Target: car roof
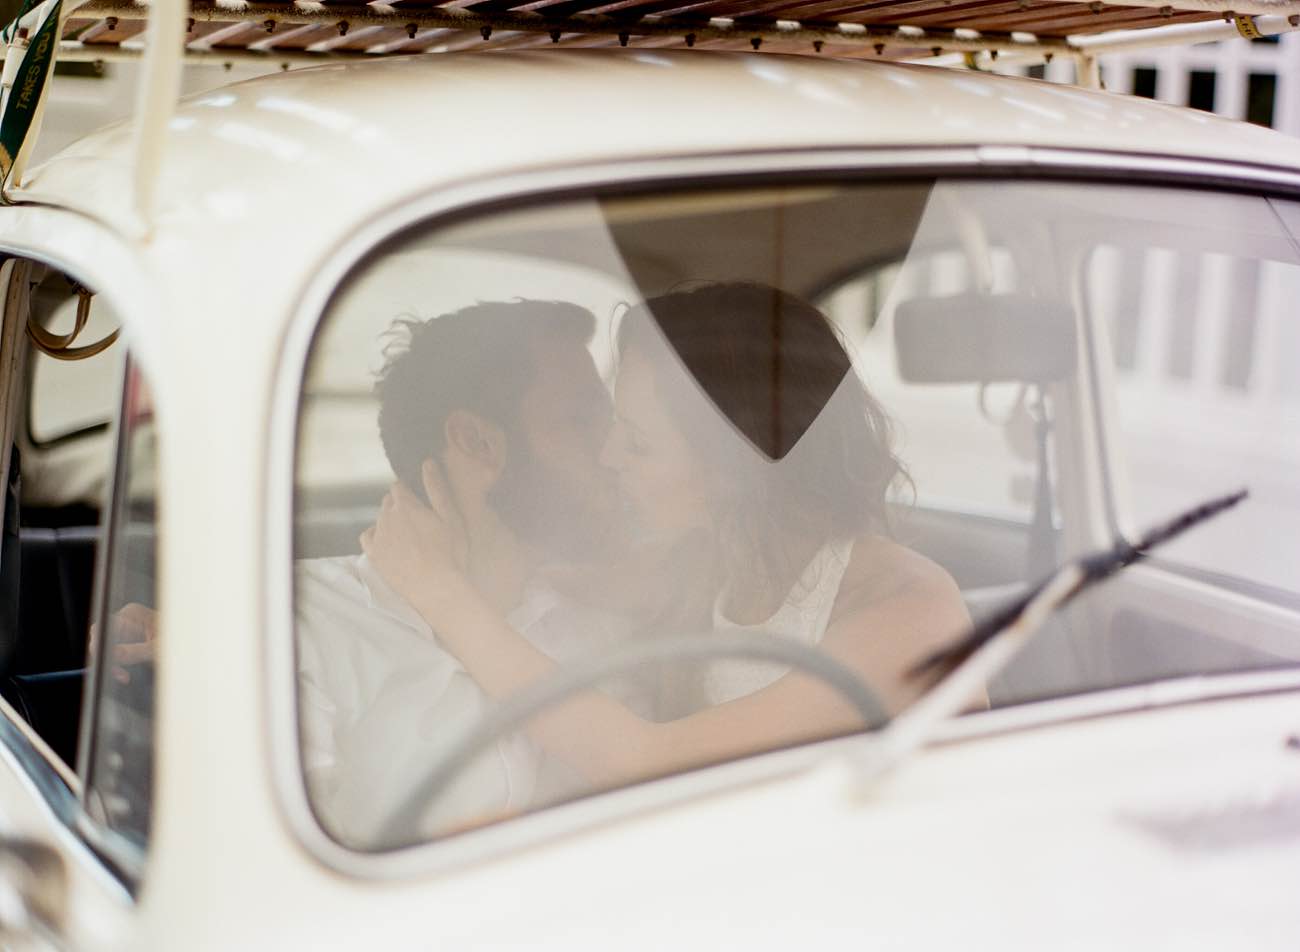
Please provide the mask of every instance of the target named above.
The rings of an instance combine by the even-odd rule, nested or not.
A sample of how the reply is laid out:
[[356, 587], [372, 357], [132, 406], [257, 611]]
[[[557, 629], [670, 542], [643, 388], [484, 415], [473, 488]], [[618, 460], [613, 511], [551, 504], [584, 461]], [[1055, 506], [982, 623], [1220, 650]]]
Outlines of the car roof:
[[[433, 187], [534, 169], [609, 160], [809, 148], [1004, 144], [1191, 157], [1300, 169], [1300, 143], [1269, 130], [1164, 104], [1031, 80], [939, 68], [777, 54], [695, 51], [558, 49], [480, 54], [444, 54], [329, 65], [275, 74], [204, 93], [182, 102], [171, 121], [164, 168], [157, 189], [158, 223], [196, 226], [218, 217], [274, 222], [310, 210], [317, 227], [350, 221], [376, 207]], [[32, 172], [22, 192], [26, 199], [83, 209], [108, 222], [127, 220], [132, 131], [128, 122], [107, 128], [75, 143]]]

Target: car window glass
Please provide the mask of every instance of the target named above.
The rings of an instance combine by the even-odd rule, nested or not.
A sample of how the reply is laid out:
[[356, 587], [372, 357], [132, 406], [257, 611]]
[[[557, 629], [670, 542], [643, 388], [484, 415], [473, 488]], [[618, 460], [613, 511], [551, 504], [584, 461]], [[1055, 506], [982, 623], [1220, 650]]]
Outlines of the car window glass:
[[92, 816], [134, 848], [142, 848], [149, 833], [153, 758], [154, 720], [154, 653], [158, 628], [155, 611], [157, 587], [157, 450], [152, 398], [148, 387], [135, 365], [128, 365], [120, 420], [117, 468], [105, 555], [105, 592], [101, 619], [104, 635], [96, 654], [95, 697], [90, 748], [86, 763], [87, 804]]
[[[1113, 540], [1101, 499], [1139, 526], [1169, 513], [1182, 496], [1120, 497], [1133, 465], [1098, 421], [1131, 391], [1088, 363], [1106, 348], [1098, 295], [1117, 287], [1100, 269], [1118, 236], [1196, 256], [1252, 254], [1290, 266], [1293, 246], [1263, 199], [1095, 184], [920, 180], [869, 184], [679, 190], [541, 203], [413, 229], [377, 249], [353, 269], [324, 311], [302, 380], [293, 529], [300, 754], [310, 804], [327, 832], [352, 848], [379, 851], [443, 837], [561, 802], [727, 760], [875, 726], [912, 703], [926, 687], [907, 675], [908, 666], [1071, 556]], [[1288, 619], [1237, 597], [1174, 597], [1167, 572], [1128, 573], [1063, 614], [987, 688], [987, 703], [1003, 705], [1162, 678], [1292, 664], [1300, 649]], [[1117, 329], [1148, 291], [1104, 316]], [[1218, 482], [1210, 472], [1189, 494], [1229, 491]], [[781, 661], [752, 656], [770, 641]], [[1099, 460], [1110, 446], [1115, 473]]]

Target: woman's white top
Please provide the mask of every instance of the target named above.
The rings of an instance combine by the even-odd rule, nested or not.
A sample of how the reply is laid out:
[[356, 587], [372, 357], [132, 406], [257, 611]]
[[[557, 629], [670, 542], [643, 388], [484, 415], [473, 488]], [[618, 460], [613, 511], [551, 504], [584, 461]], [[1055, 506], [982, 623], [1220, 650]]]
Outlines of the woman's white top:
[[[765, 621], [751, 625], [738, 624], [727, 618], [722, 608], [726, 592], [716, 600], [713, 611], [713, 628], [719, 632], [753, 631], [790, 638], [811, 646], [819, 644], [825, 634], [842, 580], [851, 558], [854, 538], [830, 541], [814, 555], [773, 615]], [[775, 662], [738, 659], [721, 661], [711, 665], [705, 676], [705, 697], [710, 705], [717, 705], [755, 692], [770, 685], [788, 672], [788, 668]]]

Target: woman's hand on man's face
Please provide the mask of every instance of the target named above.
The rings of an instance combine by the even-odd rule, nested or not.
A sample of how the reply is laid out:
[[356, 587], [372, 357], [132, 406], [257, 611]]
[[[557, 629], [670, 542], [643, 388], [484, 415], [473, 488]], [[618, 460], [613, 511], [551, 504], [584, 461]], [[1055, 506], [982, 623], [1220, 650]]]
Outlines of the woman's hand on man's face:
[[468, 542], [464, 523], [432, 461], [426, 461], [422, 468], [422, 479], [428, 502], [424, 504], [404, 483], [395, 483], [383, 500], [375, 525], [363, 532], [360, 539], [363, 550], [380, 574], [398, 593], [417, 606], [421, 604], [421, 597], [445, 585], [463, 580], [468, 550]]

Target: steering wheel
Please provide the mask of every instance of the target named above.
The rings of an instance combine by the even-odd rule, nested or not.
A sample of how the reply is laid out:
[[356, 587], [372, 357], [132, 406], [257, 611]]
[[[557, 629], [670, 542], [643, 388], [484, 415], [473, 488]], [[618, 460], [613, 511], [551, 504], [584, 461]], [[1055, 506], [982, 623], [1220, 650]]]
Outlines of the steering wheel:
[[648, 663], [673, 660], [747, 659], [776, 662], [801, 671], [832, 687], [856, 709], [868, 727], [879, 726], [890, 718], [876, 695], [855, 672], [826, 653], [785, 637], [759, 632], [722, 632], [633, 643], [576, 665], [567, 666], [510, 697], [474, 725], [429, 768], [407, 797], [392, 810], [379, 829], [379, 842], [401, 845], [431, 801], [475, 758], [502, 737], [517, 733], [532, 717], [609, 678]]

